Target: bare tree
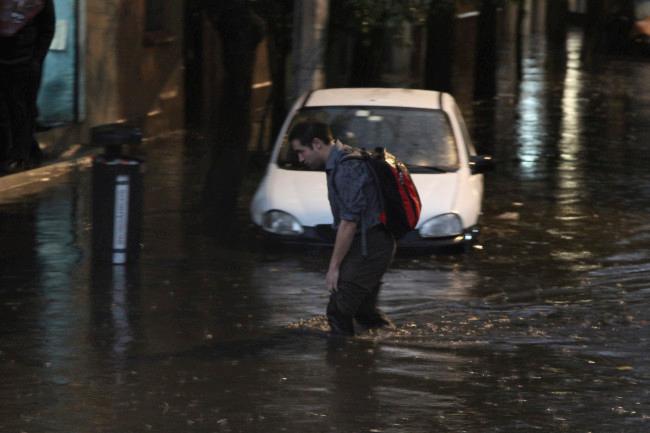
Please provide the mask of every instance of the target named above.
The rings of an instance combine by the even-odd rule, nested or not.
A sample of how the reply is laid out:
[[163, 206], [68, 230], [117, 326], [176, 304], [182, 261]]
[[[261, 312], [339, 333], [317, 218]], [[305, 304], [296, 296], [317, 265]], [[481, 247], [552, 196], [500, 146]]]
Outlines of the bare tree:
[[450, 92], [452, 88], [453, 42], [455, 15], [455, 6], [454, 1], [448, 0], [432, 1], [428, 11], [427, 22], [427, 33], [425, 67], [424, 88], [429, 89]]
[[497, 8], [500, 0], [481, 0], [478, 28], [478, 35], [476, 43], [475, 85], [474, 94], [475, 99], [487, 99], [496, 96], [497, 44]]
[[264, 20], [266, 31], [272, 86], [267, 108], [271, 115], [271, 136], [276, 136], [281, 127], [288, 110], [287, 105], [288, 94], [287, 90], [288, 60], [293, 45], [292, 40], [294, 13], [294, 0], [249, 0], [255, 12]]
[[263, 25], [261, 20], [251, 9], [247, 0], [204, 0], [203, 7], [220, 36], [222, 44], [222, 58], [224, 74], [222, 96], [217, 123], [212, 136], [210, 166], [205, 185], [205, 201], [210, 216], [222, 227], [227, 227], [237, 203], [241, 184], [244, 178], [251, 132], [251, 108], [252, 80], [256, 49], [263, 36]]

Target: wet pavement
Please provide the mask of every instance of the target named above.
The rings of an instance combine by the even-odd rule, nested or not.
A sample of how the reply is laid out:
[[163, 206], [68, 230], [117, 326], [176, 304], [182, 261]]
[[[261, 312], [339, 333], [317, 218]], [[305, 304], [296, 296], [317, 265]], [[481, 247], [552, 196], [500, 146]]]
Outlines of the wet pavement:
[[493, 102], [463, 106], [480, 151], [494, 153], [499, 168], [487, 176], [481, 244], [461, 255], [399, 255], [386, 277], [381, 304], [398, 326], [397, 331], [339, 341], [324, 338], [322, 313], [327, 301], [323, 274], [329, 254], [326, 250], [269, 248], [260, 240], [247, 219], [247, 204], [261, 172], [251, 171], [236, 218], [226, 238], [213, 235], [217, 222], [202, 218], [201, 179], [207, 145], [200, 139], [175, 135], [147, 143], [136, 151], [146, 159], [143, 249], [139, 264], [130, 267], [93, 265], [91, 256], [90, 171], [84, 165], [0, 195], [0, 376], [0, 432], [514, 432], [647, 432], [650, 428], [650, 223], [647, 217], [650, 200], [650, 61], [616, 58], [599, 59], [588, 65], [581, 62], [581, 35], [571, 33], [566, 54], [537, 49], [544, 41], [532, 39], [526, 52], [521, 83], [512, 82], [512, 70], [500, 70], [499, 95]]

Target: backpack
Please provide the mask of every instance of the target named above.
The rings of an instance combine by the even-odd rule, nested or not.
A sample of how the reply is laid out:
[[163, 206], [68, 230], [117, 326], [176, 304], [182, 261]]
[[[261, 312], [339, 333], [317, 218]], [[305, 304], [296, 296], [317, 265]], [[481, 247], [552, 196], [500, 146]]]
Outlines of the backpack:
[[9, 37], [14, 35], [33, 19], [44, 7], [44, 0], [0, 0], [0, 37]]
[[421, 208], [421, 201], [415, 185], [405, 164], [383, 148], [378, 147], [371, 153], [363, 149], [355, 149], [342, 158], [342, 162], [351, 159], [360, 159], [366, 162], [370, 172], [377, 185], [383, 210], [380, 216], [381, 223], [398, 239], [415, 228], [420, 216]]

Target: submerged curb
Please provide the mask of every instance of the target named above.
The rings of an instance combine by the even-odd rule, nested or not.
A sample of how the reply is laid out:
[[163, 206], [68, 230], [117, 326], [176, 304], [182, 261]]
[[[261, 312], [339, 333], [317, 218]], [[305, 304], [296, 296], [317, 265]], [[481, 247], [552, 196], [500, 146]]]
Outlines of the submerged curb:
[[12, 174], [7, 175], [0, 177], [0, 194], [4, 199], [5, 193], [15, 191], [21, 188], [40, 183], [48, 182], [69, 172], [75, 167], [90, 165], [92, 158], [100, 149], [94, 150], [86, 150], [82, 153], [78, 154], [71, 152], [59, 159], [48, 162], [38, 167]]

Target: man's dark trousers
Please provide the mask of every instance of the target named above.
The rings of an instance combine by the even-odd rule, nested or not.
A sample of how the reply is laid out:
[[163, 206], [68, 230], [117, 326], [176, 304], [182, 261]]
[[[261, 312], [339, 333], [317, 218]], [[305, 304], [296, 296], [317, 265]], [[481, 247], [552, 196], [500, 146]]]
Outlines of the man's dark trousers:
[[353, 319], [367, 328], [374, 328], [383, 326], [389, 323], [376, 306], [382, 278], [394, 256], [395, 248], [394, 236], [381, 225], [368, 229], [366, 234], [367, 250], [367, 257], [362, 256], [362, 237], [360, 233], [356, 234], [351, 246], [341, 265], [337, 290], [331, 294], [327, 310], [328, 321], [333, 334], [354, 335]]

